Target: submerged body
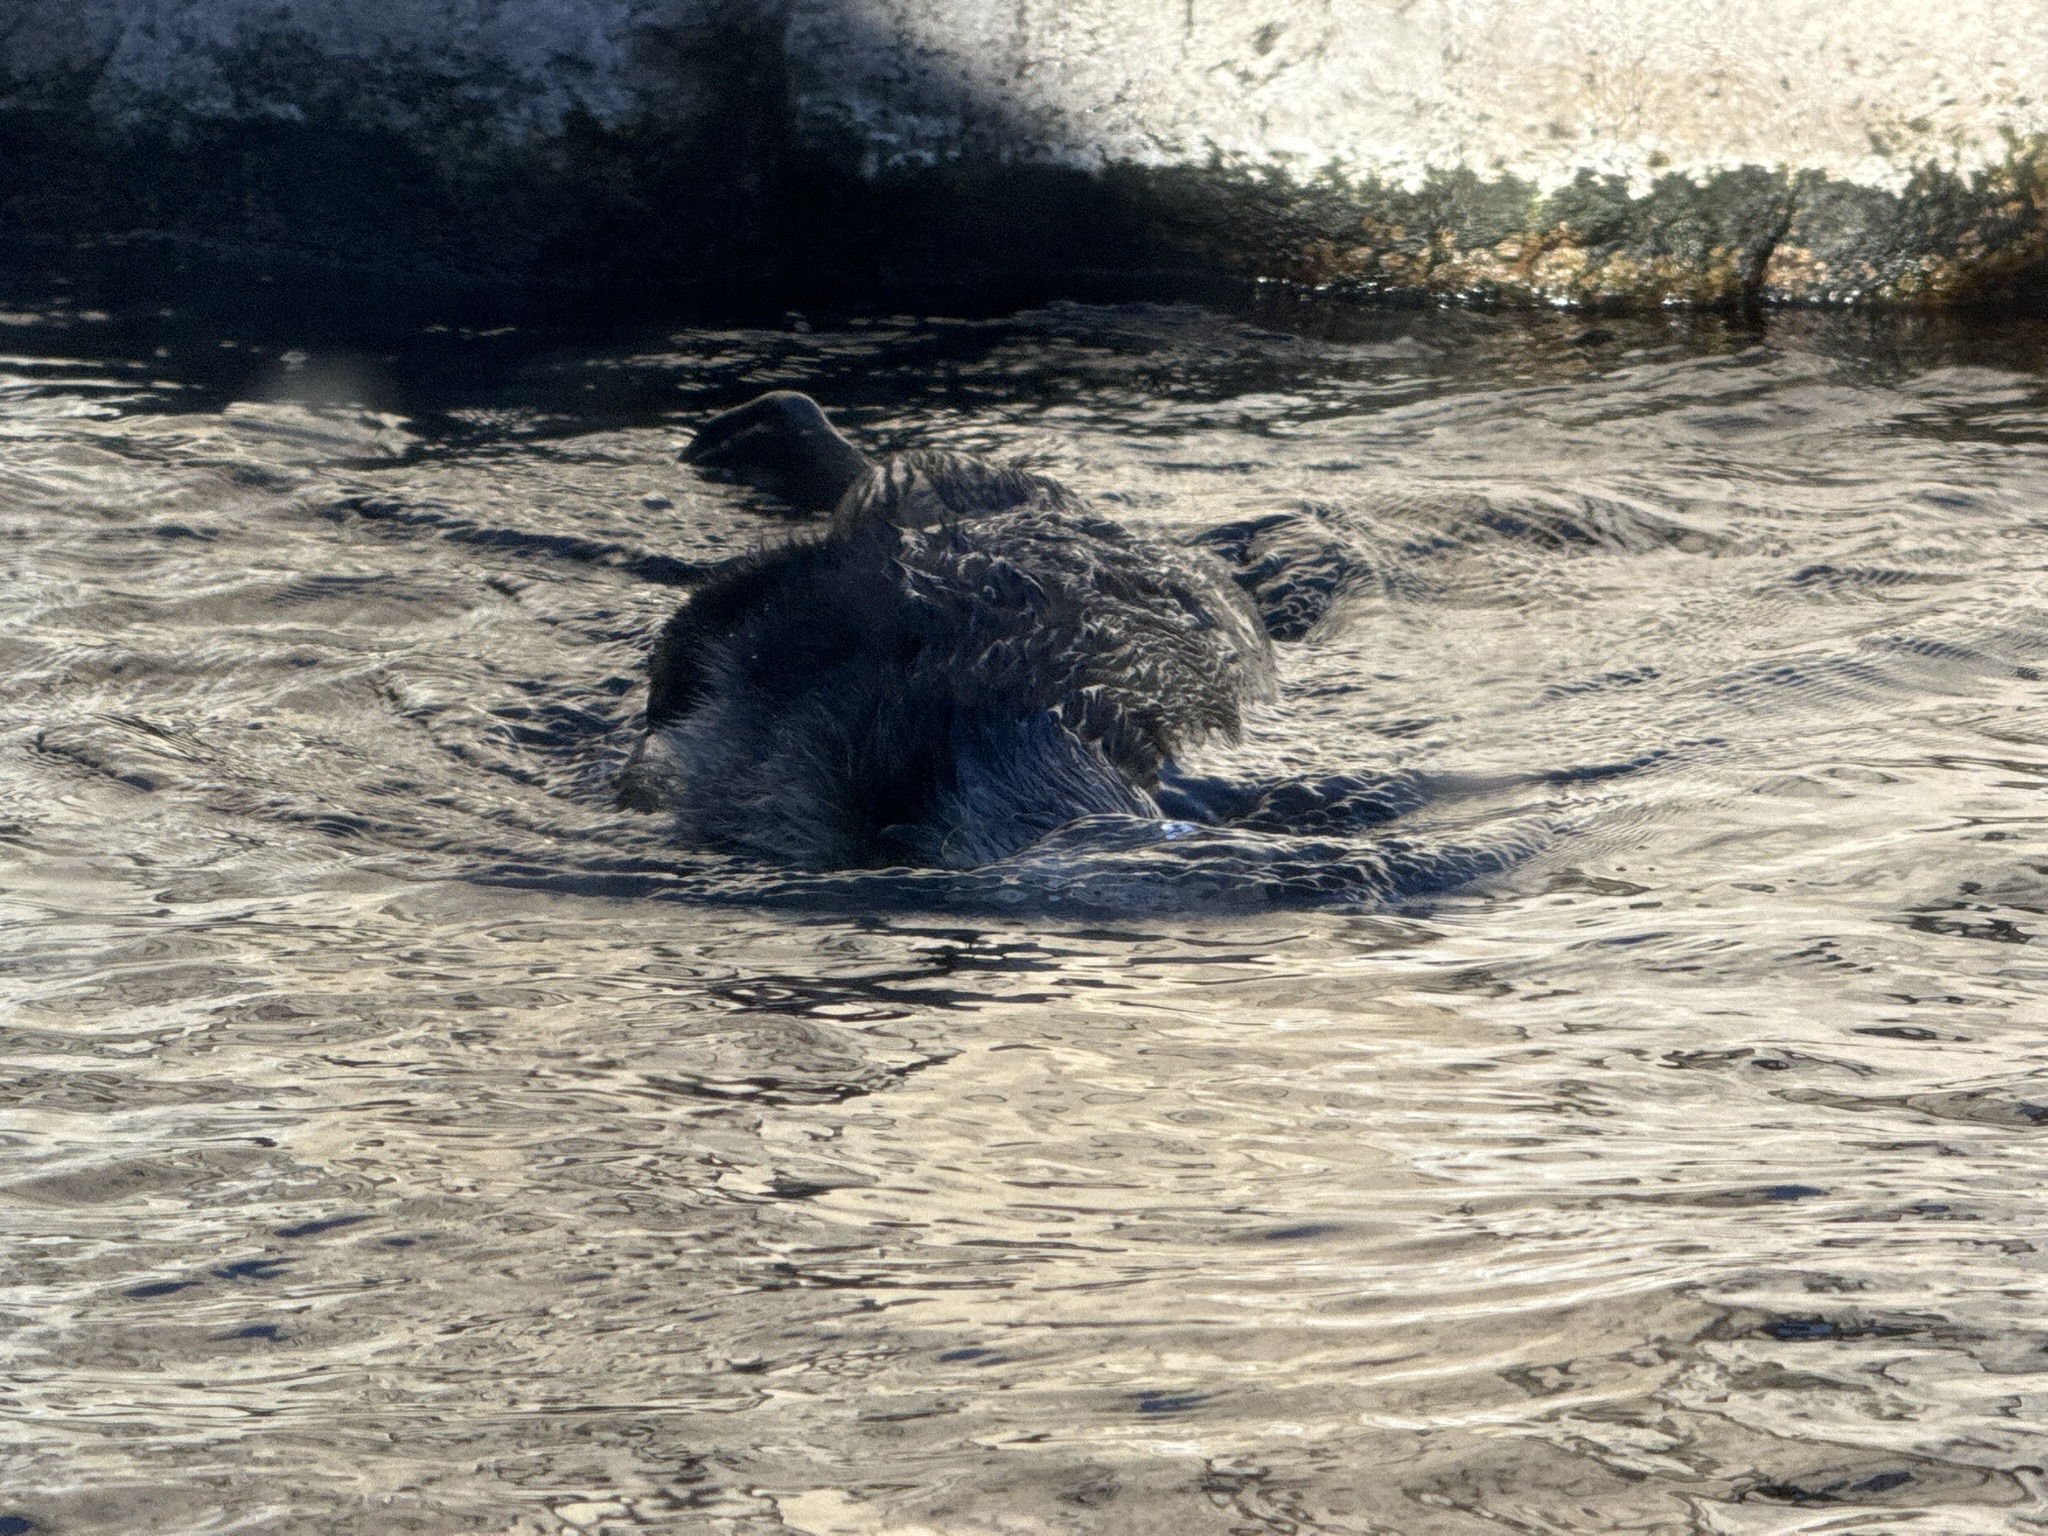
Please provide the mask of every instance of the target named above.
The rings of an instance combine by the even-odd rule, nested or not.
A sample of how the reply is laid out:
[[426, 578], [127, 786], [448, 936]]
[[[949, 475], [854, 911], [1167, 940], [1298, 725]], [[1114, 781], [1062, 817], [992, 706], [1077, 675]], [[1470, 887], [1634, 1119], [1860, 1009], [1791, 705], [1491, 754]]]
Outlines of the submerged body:
[[738, 560], [701, 586], [663, 629], [652, 654], [647, 735], [621, 779], [622, 804], [675, 813], [682, 836], [701, 845], [751, 850], [811, 867], [986, 864], [1086, 814], [1158, 815], [1152, 793], [1171, 758], [1207, 736], [1236, 734], [1242, 705], [1272, 688], [1272, 647], [1256, 613], [1222, 566], [1206, 554], [1139, 538], [1049, 479], [955, 453], [914, 453], [873, 463], [838, 436], [806, 397], [778, 393], [715, 419], [695, 439], [685, 458], [764, 486], [803, 511], [832, 513], [826, 530]]

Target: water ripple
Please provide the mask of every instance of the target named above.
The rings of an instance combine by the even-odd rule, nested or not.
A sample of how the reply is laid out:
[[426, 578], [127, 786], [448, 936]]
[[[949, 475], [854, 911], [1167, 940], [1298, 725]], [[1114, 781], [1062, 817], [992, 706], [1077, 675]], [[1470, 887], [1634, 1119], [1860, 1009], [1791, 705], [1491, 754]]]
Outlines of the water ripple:
[[[0, 372], [7, 713], [0, 727], [0, 1042], [4, 1531], [1036, 1532], [1929, 1531], [2018, 1536], [2039, 1527], [2041, 1137], [2048, 1126], [2041, 789], [2048, 776], [2043, 336], [1918, 319], [1614, 320], [1594, 346], [1571, 317], [1335, 316], [1274, 302], [1244, 319], [1183, 307], [1054, 307], [1020, 316], [523, 344], [471, 369], [392, 363], [376, 402], [298, 399], [268, 352], [123, 353], [140, 330], [14, 327]], [[1093, 818], [980, 872], [802, 873], [688, 851], [611, 804], [610, 781], [635, 733], [644, 644], [696, 573], [779, 532], [773, 517], [673, 462], [680, 432], [703, 413], [779, 384], [813, 388], [876, 444], [961, 446], [1032, 461], [1156, 533], [1313, 557], [1327, 576], [1282, 652], [1283, 696], [1166, 788], [1175, 821]]]

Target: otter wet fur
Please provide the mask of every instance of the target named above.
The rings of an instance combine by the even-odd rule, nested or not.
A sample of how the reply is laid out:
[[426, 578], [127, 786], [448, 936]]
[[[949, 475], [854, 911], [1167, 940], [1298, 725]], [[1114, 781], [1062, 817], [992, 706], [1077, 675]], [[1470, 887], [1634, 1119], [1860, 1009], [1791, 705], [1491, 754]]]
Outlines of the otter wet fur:
[[1272, 642], [1246, 596], [1212, 555], [1138, 537], [1051, 479], [955, 452], [919, 451], [873, 460], [842, 436], [808, 396], [777, 391], [711, 419], [681, 455], [699, 470], [752, 484], [823, 525], [728, 564], [701, 582], [653, 644], [646, 735], [619, 777], [622, 807], [673, 813], [685, 841], [819, 868], [902, 866], [974, 867], [1006, 857], [1076, 818], [1104, 812], [1156, 817], [1159, 774], [1180, 752], [1210, 736], [1236, 737], [1244, 703], [1273, 692]]

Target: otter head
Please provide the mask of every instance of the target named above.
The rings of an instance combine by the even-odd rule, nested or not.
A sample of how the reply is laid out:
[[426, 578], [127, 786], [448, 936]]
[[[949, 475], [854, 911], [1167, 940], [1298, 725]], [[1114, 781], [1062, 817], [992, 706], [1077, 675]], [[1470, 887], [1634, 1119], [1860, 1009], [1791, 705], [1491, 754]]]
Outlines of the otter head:
[[714, 417], [700, 428], [681, 455], [684, 463], [751, 485], [806, 513], [830, 512], [848, 489], [872, 469], [871, 461], [833, 427], [819, 406], [807, 396], [793, 391], [775, 391]]

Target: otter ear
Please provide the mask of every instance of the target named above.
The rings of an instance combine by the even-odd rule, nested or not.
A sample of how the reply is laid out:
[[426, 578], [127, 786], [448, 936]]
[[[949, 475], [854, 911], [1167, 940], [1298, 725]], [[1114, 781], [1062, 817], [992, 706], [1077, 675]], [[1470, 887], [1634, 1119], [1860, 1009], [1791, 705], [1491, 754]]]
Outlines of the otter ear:
[[814, 400], [794, 391], [775, 391], [714, 417], [700, 428], [680, 457], [700, 469], [754, 486], [804, 512], [829, 512], [847, 489], [870, 469], [871, 462], [834, 428]]

